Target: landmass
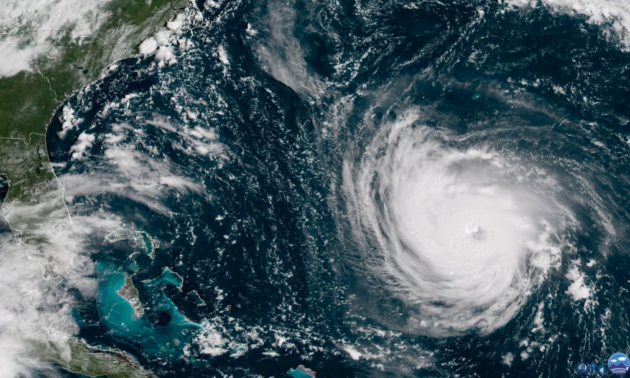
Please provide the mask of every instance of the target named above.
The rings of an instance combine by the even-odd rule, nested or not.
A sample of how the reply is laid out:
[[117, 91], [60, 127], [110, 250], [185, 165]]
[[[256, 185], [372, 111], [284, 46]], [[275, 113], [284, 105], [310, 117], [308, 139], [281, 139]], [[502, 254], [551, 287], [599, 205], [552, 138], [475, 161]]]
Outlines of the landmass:
[[[5, 72], [0, 72], [0, 175], [8, 181], [8, 190], [2, 204], [2, 212], [17, 240], [30, 260], [36, 260], [42, 268], [42, 287], [52, 287], [62, 284], [76, 252], [77, 234], [63, 199], [64, 190], [59, 183], [49, 161], [45, 136], [46, 128], [56, 110], [68, 96], [98, 79], [116, 61], [136, 55], [139, 44], [185, 8], [184, 3], [167, 0], [112, 0], [103, 4], [97, 3], [98, 12], [87, 12], [82, 22], [86, 25], [99, 25], [87, 34], [75, 33], [76, 21], [70, 21], [57, 31], [44, 39], [38, 38], [45, 27], [38, 23], [38, 17], [58, 5], [59, 1], [47, 3], [43, 9], [29, 9], [29, 4], [21, 4], [32, 20], [22, 14], [15, 16], [10, 13], [17, 7], [4, 8], [0, 13], [0, 46], [11, 51], [14, 56], [6, 56]], [[41, 341], [41, 335], [36, 337], [22, 336], [22, 342], [32, 346], [29, 353], [40, 360], [54, 363], [69, 371], [89, 376], [108, 376], [112, 378], [153, 377], [124, 352], [90, 348], [84, 343], [70, 337], [48, 342]], [[123, 293], [126, 300], [133, 300], [134, 291], [125, 282]], [[26, 68], [7, 73], [17, 61], [22, 61]], [[41, 53], [28, 55], [26, 51], [42, 50], [37, 44], [47, 44]], [[147, 236], [151, 249], [148, 253], [152, 256], [156, 243]], [[63, 122], [68, 122], [71, 115], [64, 112]], [[143, 308], [132, 305], [136, 314]], [[63, 14], [57, 13], [53, 17], [69, 18]], [[63, 354], [68, 349], [72, 352]]]
[[158, 286], [164, 283], [172, 285], [178, 288], [179, 291], [182, 291], [184, 280], [182, 276], [172, 270], [168, 267], [164, 267], [162, 272], [159, 276], [155, 278], [142, 281], [144, 283], [150, 285]]
[[142, 240], [143, 252], [147, 255], [153, 260], [155, 256], [155, 250], [160, 247], [161, 244], [159, 240], [151, 235], [145, 231], [137, 231], [131, 227], [131, 230], [124, 230], [122, 235], [115, 236], [113, 235], [109, 235], [105, 237], [105, 240], [110, 243], [115, 243], [120, 241], [129, 240], [140, 243], [139, 238]]
[[296, 369], [291, 369], [286, 373], [289, 375], [295, 378], [313, 378], [316, 376], [316, 372], [311, 369], [308, 368], [303, 365], [299, 365]]
[[196, 333], [200, 326], [184, 316], [164, 292], [163, 284], [178, 286], [179, 282], [176, 275], [171, 275], [172, 271], [165, 269], [166, 275], [162, 273], [153, 280], [142, 281], [150, 297], [144, 303], [145, 307], [144, 316], [139, 318], [134, 314], [134, 310], [128, 300], [119, 295], [120, 288], [125, 286], [127, 274], [123, 272], [117, 264], [99, 259], [96, 264], [96, 270], [99, 276], [97, 299], [98, 309], [103, 325], [111, 336], [118, 340], [132, 343], [140, 348], [145, 356], [152, 357], [166, 357], [174, 359], [180, 358], [185, 352], [185, 347]]
[[199, 306], [206, 306], [207, 304], [201, 297], [197, 291], [198, 290], [193, 290], [188, 293], [189, 297], [190, 295], [196, 302], [198, 307]]
[[[5, 143], [0, 145], [0, 161], [4, 162], [0, 168], [0, 172], [10, 179], [10, 189], [5, 202], [18, 201], [33, 201], [33, 188], [55, 179], [47, 156], [44, 134], [54, 112], [67, 96], [99, 78], [107, 67], [118, 60], [136, 55], [139, 43], [154, 33], [175, 14], [172, 8], [173, 2], [169, 0], [113, 0], [105, 5], [102, 17], [110, 16], [92, 36], [72, 38], [72, 29], [68, 28], [62, 35], [57, 36], [53, 43], [60, 54], [51, 57], [44, 55], [32, 60], [32, 71], [21, 71], [12, 77], [0, 77], [0, 139]], [[16, 159], [12, 159], [16, 150], [27, 156], [26, 165], [15, 165]]]
[[92, 377], [105, 376], [112, 378], [156, 378], [153, 374], [140, 366], [137, 361], [118, 349], [91, 347], [81, 340], [76, 338], [57, 335], [50, 335], [45, 340], [31, 339], [25, 351], [17, 354], [19, 358], [37, 359], [42, 362], [55, 364], [68, 371]]
[[145, 244], [145, 249], [148, 256], [152, 259], [154, 259], [155, 253], [155, 249], [159, 248], [160, 244], [159, 240], [156, 239], [152, 237], [148, 233], [144, 232], [141, 232], [141, 235]]
[[134, 315], [138, 318], [142, 317], [144, 313], [144, 309], [139, 299], [137, 289], [134, 285], [131, 278], [129, 276], [125, 276], [125, 282], [123, 286], [117, 293], [123, 298], [131, 305], [133, 309]]

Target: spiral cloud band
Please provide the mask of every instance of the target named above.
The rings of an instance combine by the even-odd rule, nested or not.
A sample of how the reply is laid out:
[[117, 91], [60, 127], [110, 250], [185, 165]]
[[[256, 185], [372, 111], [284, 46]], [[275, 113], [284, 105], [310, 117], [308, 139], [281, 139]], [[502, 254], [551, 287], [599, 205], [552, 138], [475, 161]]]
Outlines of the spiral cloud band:
[[438, 335], [455, 334], [475, 329], [481, 332], [489, 332], [509, 321], [523, 304], [531, 287], [540, 281], [559, 254], [559, 248], [551, 242], [550, 203], [527, 188], [528, 176], [522, 174], [522, 169], [501, 158], [498, 154], [482, 148], [458, 147], [459, 142], [445, 133], [418, 125], [418, 112], [409, 112], [395, 122], [381, 129], [364, 152], [358, 169], [344, 176], [346, 193], [363, 235], [368, 235], [368, 243], [376, 244], [376, 254], [368, 258], [372, 274], [386, 283], [388, 288], [414, 312], [409, 326], [427, 334]]

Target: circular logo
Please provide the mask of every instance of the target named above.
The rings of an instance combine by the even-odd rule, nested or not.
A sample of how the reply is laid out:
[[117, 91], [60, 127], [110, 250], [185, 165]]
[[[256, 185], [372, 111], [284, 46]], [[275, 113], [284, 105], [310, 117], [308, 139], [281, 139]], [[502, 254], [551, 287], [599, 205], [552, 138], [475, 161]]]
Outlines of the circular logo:
[[582, 362], [578, 364], [576, 369], [578, 374], [587, 374], [588, 370], [588, 365], [586, 365], [586, 364]]
[[627, 355], [622, 353], [618, 352], [610, 356], [608, 360], [608, 368], [611, 373], [615, 375], [622, 375], [626, 373], [630, 368], [630, 360]]

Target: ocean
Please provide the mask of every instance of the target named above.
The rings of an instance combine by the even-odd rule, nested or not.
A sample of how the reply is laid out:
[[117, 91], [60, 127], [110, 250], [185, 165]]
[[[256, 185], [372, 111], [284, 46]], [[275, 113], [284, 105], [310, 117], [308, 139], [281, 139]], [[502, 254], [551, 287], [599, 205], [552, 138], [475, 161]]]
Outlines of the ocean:
[[[150, 55], [121, 61], [100, 80], [69, 98], [63, 106], [74, 110], [77, 126], [60, 135], [62, 107], [46, 131], [49, 154], [81, 241], [81, 253], [89, 257], [88, 274], [99, 283], [94, 299], [77, 292], [79, 335], [90, 344], [124, 349], [158, 377], [283, 376], [301, 364], [316, 371], [318, 377], [555, 377], [573, 375], [578, 362], [605, 362], [614, 351], [629, 353], [628, 244], [630, 148], [629, 63], [623, 8], [612, 5], [601, 19], [556, 2], [515, 5], [500, 1], [268, 1], [198, 2], [200, 16], [171, 41], [175, 57], [167, 65]], [[138, 318], [126, 299], [117, 294], [127, 276], [132, 280], [144, 313]]]

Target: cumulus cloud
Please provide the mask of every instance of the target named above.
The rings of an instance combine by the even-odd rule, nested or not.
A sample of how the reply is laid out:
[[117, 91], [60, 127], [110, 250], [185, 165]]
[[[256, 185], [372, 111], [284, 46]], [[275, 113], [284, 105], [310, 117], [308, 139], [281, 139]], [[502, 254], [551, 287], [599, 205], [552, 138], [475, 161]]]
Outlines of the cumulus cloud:
[[566, 278], [572, 282], [568, 288], [567, 292], [575, 301], [587, 299], [591, 297], [591, 291], [585, 283], [585, 277], [583, 273], [581, 273], [577, 267], [573, 267], [566, 273]]
[[63, 139], [70, 130], [75, 128], [81, 120], [76, 118], [74, 111], [71, 107], [65, 105], [62, 110], [62, 114], [59, 118], [59, 120], [62, 124], [61, 125], [61, 131], [56, 134]]
[[217, 156], [224, 160], [229, 160], [229, 158], [225, 152], [226, 148], [224, 145], [216, 141], [218, 137], [217, 133], [211, 128], [206, 129], [196, 125], [194, 128], [185, 130], [185, 134], [192, 136], [188, 141], [194, 149], [195, 153], [202, 155], [208, 155]]
[[203, 331], [197, 335], [193, 341], [195, 343], [200, 347], [200, 353], [212, 356], [218, 356], [224, 354], [228, 351], [225, 347], [227, 343], [227, 341], [216, 327], [206, 322], [202, 323]]
[[[65, 198], [72, 204], [77, 196], [90, 196], [104, 194], [112, 194], [119, 195], [141, 204], [162, 215], [170, 216], [169, 209], [161, 202], [168, 194], [169, 189], [182, 193], [197, 192], [202, 192], [203, 186], [175, 173], [175, 169], [170, 162], [157, 160], [148, 155], [140, 153], [130, 146], [121, 143], [116, 143], [105, 150], [102, 161], [91, 172], [87, 178], [85, 174], [65, 174], [59, 178], [65, 188]], [[121, 142], [122, 136], [104, 135], [106, 140], [115, 140]]]
[[0, 51], [3, 57], [2, 63], [0, 66], [0, 77], [14, 75], [23, 70], [30, 69], [30, 63], [28, 55], [22, 52], [13, 41], [5, 40], [0, 40]]
[[167, 23], [167, 27], [169, 30], [176, 31], [180, 29], [183, 25], [185, 21], [185, 15], [181, 13], [177, 15], [175, 19], [170, 21]]
[[139, 45], [139, 50], [141, 54], [146, 55], [154, 54], [154, 58], [160, 67], [169, 64], [175, 63], [176, 61], [171, 43], [171, 30], [177, 30], [181, 25], [185, 18], [185, 16], [180, 14], [174, 21], [170, 21], [167, 25], [170, 25], [169, 29], [162, 29], [155, 33], [153, 36], [146, 39]]
[[150, 37], [146, 39], [139, 45], [139, 52], [144, 55], [148, 55], [153, 53], [154, 52], [155, 52], [158, 47], [158, 43], [154, 37]]
[[354, 347], [346, 345], [344, 345], [339, 348], [341, 349], [349, 355], [349, 357], [353, 359], [354, 360], [358, 360], [362, 357], [362, 353], [356, 350]]
[[168, 30], [162, 29], [155, 33], [154, 37], [156, 41], [159, 46], [168, 46], [170, 43], [169, 38], [170, 40], [170, 33]]
[[157, 51], [155, 55], [155, 58], [158, 63], [162, 63], [163, 64], [165, 62], [170, 63], [174, 61], [174, 56], [173, 52], [172, 47], [168, 46], [160, 46]]
[[109, 144], [116, 144], [124, 140], [124, 135], [119, 135], [113, 134], [107, 133], [109, 134], [105, 134], [105, 136], [104, 143]]
[[221, 45], [219, 45], [217, 49], [217, 53], [219, 61], [220, 61], [224, 64], [229, 64], [229, 62], [227, 54], [223, 46]]
[[87, 134], [84, 132], [80, 134], [75, 143], [71, 148], [72, 154], [72, 159], [80, 159], [84, 154], [87, 148], [91, 147], [96, 137], [92, 134]]

